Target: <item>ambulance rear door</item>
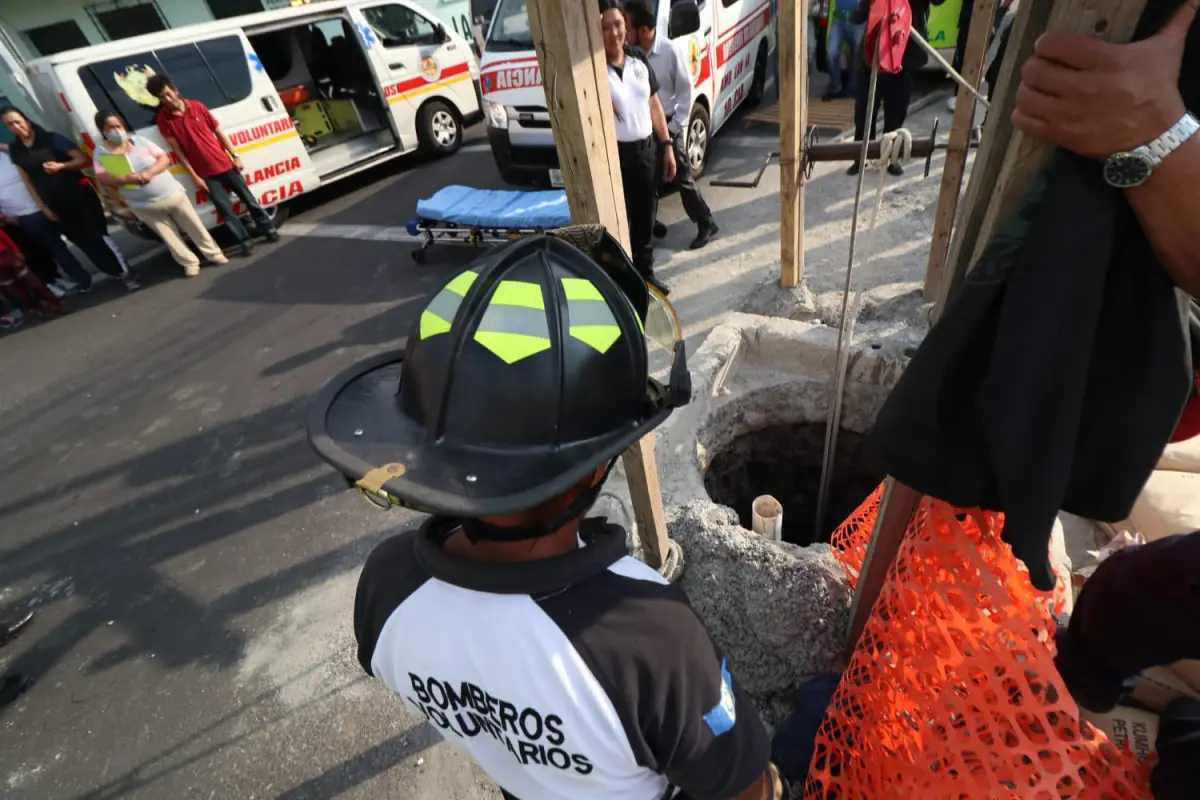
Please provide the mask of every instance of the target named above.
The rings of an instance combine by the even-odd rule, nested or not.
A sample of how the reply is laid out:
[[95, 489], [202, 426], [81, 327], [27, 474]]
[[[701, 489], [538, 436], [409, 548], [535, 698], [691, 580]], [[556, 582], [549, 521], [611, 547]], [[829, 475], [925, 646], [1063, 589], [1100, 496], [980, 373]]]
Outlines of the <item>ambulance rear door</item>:
[[[98, 107], [119, 112], [136, 134], [166, 145], [156, 126], [157, 101], [146, 89], [146, 82], [155, 74], [169, 75], [183, 97], [206, 105], [231, 141], [244, 166], [243, 176], [260, 203], [269, 208], [319, 186], [321, 182], [280, 98], [243, 31], [231, 26], [228, 30], [141, 49], [135, 47], [126, 52], [113, 52], [111, 44], [98, 49], [97, 58], [86, 58], [58, 71], [69, 97], [78, 97], [77, 115], [88, 121], [88, 134], [99, 139], [91, 118]], [[205, 187], [194, 187], [174, 152], [172, 172], [188, 190], [208, 227], [219, 223]]]
[[379, 74], [394, 122], [406, 150], [419, 143], [448, 153], [461, 144], [462, 132], [460, 124], [453, 142], [449, 139], [453, 132], [447, 128], [448, 122], [434, 111], [429, 119], [420, 118], [421, 109], [432, 101], [440, 100], [458, 115], [458, 122], [478, 118], [480, 104], [472, 80], [478, 75], [477, 64], [468, 42], [419, 8], [407, 3], [382, 1], [353, 6], [355, 22], [373, 65]]
[[768, 34], [771, 21], [771, 0], [707, 0], [707, 4], [715, 10], [717, 23], [715, 39], [717, 95], [712, 111], [712, 129], [718, 131], [745, 98], [754, 78], [756, 61], [761, 52], [760, 47], [764, 36], [768, 37], [766, 55], [769, 56], [770, 41]]

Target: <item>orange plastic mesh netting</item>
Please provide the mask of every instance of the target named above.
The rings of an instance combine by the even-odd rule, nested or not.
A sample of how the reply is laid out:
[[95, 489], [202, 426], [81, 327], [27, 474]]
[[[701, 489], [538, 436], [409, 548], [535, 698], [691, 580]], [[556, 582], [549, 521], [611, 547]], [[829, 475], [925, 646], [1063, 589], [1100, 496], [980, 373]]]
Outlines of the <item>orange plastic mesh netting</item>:
[[[1065, 597], [1065, 575], [1053, 595], [1036, 591], [1009, 547], [1000, 541], [1003, 515], [974, 511], [960, 520], [949, 505], [925, 497], [919, 507], [819, 731], [805, 795], [809, 800], [912, 800], [1028, 798], [1148, 798], [1148, 767], [1129, 753], [1117, 751], [1103, 735], [1083, 720], [1053, 667], [1052, 611]], [[855, 585], [882, 494], [882, 486], [834, 533], [833, 548]]]

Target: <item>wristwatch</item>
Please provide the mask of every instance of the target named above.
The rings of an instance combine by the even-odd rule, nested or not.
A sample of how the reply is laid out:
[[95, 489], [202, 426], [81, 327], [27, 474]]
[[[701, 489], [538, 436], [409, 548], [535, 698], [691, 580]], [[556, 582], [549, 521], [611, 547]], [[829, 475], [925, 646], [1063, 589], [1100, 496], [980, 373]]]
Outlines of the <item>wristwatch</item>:
[[1149, 143], [1129, 151], [1114, 154], [1107, 159], [1103, 169], [1104, 180], [1111, 186], [1121, 189], [1135, 188], [1146, 182], [1168, 156], [1200, 130], [1200, 121], [1190, 113], [1186, 113], [1179, 121], [1164, 133]]

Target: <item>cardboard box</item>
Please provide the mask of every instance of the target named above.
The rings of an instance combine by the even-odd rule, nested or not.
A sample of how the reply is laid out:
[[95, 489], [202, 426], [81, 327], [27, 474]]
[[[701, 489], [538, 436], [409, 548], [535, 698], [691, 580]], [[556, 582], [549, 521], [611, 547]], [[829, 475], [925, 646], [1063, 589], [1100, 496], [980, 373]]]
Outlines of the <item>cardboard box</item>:
[[1159, 715], [1176, 697], [1191, 697], [1200, 700], [1200, 661], [1186, 660], [1164, 667], [1157, 667], [1146, 670], [1128, 698], [1146, 708], [1141, 708], [1131, 705], [1119, 705], [1107, 714], [1097, 714], [1081, 709], [1082, 717], [1107, 735], [1110, 741], [1118, 748], [1129, 747], [1132, 752], [1142, 758], [1146, 758], [1154, 752], [1159, 726]]

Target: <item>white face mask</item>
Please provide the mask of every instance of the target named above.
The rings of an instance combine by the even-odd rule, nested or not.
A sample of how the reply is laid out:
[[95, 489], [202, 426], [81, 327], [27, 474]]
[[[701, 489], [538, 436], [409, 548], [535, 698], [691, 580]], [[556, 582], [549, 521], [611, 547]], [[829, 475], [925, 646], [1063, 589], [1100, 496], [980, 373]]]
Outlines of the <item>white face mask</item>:
[[113, 143], [119, 144], [125, 142], [128, 138], [128, 134], [123, 128], [104, 131], [104, 138]]

